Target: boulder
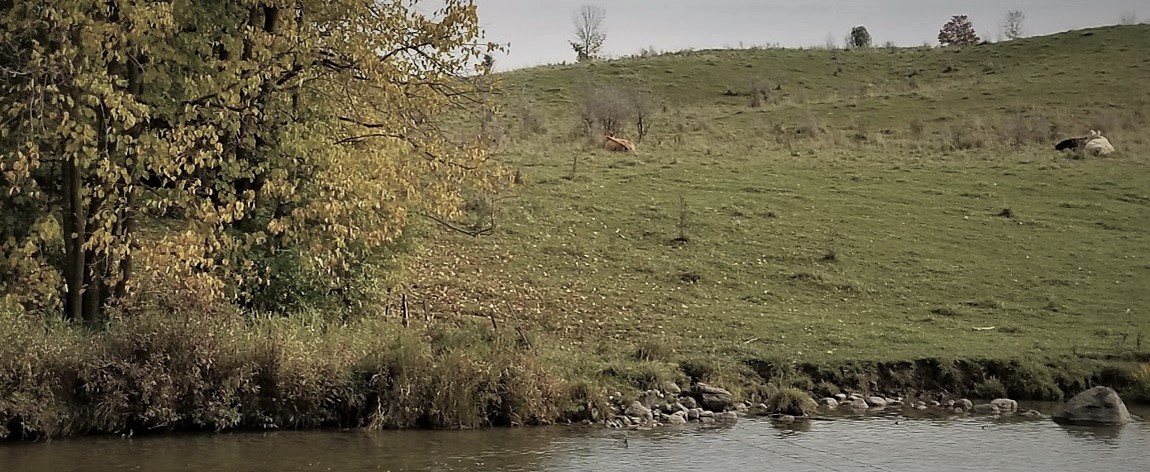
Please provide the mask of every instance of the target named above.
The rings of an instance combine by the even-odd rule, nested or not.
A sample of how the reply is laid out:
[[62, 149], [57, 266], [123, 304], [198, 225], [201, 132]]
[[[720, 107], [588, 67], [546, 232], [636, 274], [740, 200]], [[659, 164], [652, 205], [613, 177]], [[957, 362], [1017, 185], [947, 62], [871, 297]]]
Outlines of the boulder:
[[718, 421], [726, 423], [733, 423], [738, 421], [739, 417], [738, 413], [734, 411], [727, 411], [716, 415], [715, 417]]
[[1114, 390], [1108, 387], [1096, 387], [1081, 393], [1059, 405], [1052, 417], [1054, 421], [1063, 424], [1090, 425], [1121, 425], [1130, 421], [1131, 417], [1125, 404]]
[[698, 408], [698, 404], [695, 398], [689, 396], [680, 398], [680, 403], [689, 409]]
[[667, 381], [662, 384], [662, 389], [664, 393], [677, 396], [681, 393], [681, 389], [675, 382], [671, 381]]
[[657, 407], [662, 401], [662, 394], [653, 390], [643, 392], [638, 401], [646, 408], [653, 409]]
[[702, 407], [707, 410], [721, 412], [731, 409], [734, 405], [733, 398], [730, 392], [724, 389], [707, 385], [702, 383], [695, 385], [694, 395]]
[[688, 410], [687, 415], [687, 419], [690, 421], [697, 421], [700, 417], [703, 410], [696, 408]]
[[832, 409], [839, 407], [839, 401], [834, 398], [828, 397], [822, 399], [820, 403], [825, 406]]
[[839, 394], [834, 395], [835, 399], [840, 402], [840, 403], [845, 401], [848, 397], [847, 395], [843, 393], [839, 393]]
[[667, 417], [666, 422], [671, 425], [682, 425], [687, 424], [688, 420], [685, 412], [677, 412]]
[[872, 407], [885, 407], [888, 403], [886, 399], [882, 397], [876, 396], [871, 396], [866, 398], [866, 402]]
[[650, 422], [653, 418], [653, 414], [652, 410], [646, 407], [636, 400], [624, 411], [624, 415], [634, 418], [638, 418], [643, 422]]
[[1015, 413], [1018, 409], [1018, 405], [1017, 401], [1009, 399], [1004, 398], [1000, 398], [994, 400], [989, 403], [995, 406], [1003, 413]]
[[996, 406], [992, 404], [981, 404], [974, 406], [972, 410], [974, 414], [979, 415], [996, 415], [1000, 414], [1000, 409]]
[[972, 401], [968, 399], [961, 399], [956, 401], [954, 406], [964, 411], [968, 411], [972, 409], [974, 405]]

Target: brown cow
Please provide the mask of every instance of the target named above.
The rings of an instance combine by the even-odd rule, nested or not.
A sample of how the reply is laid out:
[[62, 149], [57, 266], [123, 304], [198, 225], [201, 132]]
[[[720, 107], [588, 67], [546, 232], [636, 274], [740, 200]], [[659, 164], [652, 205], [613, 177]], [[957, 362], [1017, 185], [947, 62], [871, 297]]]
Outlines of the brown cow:
[[604, 147], [606, 150], [614, 152], [625, 152], [629, 153], [635, 151], [635, 145], [630, 140], [614, 137], [613, 133], [608, 132], [605, 136]]

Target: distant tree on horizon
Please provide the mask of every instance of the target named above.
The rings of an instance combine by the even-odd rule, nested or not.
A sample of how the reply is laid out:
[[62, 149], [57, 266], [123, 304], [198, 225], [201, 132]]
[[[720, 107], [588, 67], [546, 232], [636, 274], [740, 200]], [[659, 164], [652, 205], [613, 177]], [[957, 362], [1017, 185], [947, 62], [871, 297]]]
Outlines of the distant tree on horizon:
[[575, 28], [575, 40], [569, 43], [577, 55], [577, 62], [583, 62], [593, 61], [598, 58], [606, 38], [603, 24], [606, 17], [606, 10], [602, 7], [591, 5], [584, 5], [572, 15]]
[[837, 48], [836, 39], [833, 33], [828, 33], [825, 39], [824, 45], [827, 50], [832, 50]]
[[939, 33], [938, 38], [940, 45], [945, 46], [958, 46], [979, 44], [980, 40], [972, 24], [967, 15], [955, 15], [943, 26]]
[[1007, 14], [1004, 20], [1003, 27], [1003, 36], [1009, 40], [1012, 40], [1021, 38], [1023, 34], [1023, 22], [1025, 18], [1025, 14], [1020, 10], [1010, 10]]
[[849, 36], [849, 46], [853, 48], [869, 48], [872, 44], [872, 38], [866, 27], [860, 25], [851, 29]]

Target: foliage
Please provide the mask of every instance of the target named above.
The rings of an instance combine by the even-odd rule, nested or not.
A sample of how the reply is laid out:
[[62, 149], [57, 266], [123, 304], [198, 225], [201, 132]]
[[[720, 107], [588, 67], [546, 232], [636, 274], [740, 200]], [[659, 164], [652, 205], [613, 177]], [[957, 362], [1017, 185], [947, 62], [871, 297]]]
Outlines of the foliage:
[[[0, 203], [14, 225], [3, 230], [2, 291], [30, 309], [52, 311], [62, 308], [70, 318], [94, 320], [109, 303], [132, 301], [134, 273], [172, 270], [210, 275], [216, 283], [203, 296], [229, 298], [249, 303], [288, 271], [321, 283], [320, 292], [337, 292], [354, 276], [352, 266], [398, 238], [413, 212], [455, 215], [462, 186], [488, 186], [494, 179], [480, 141], [458, 142], [442, 131], [439, 117], [464, 105], [477, 85], [461, 76], [493, 46], [475, 43], [480, 33], [472, 1], [447, 0], [432, 15], [406, 1], [364, 2], [359, 0], [282, 2], [179, 0], [171, 2], [50, 0], [0, 3], [0, 115], [7, 126], [0, 138]], [[176, 266], [153, 266], [140, 262], [168, 257]]]
[[856, 26], [851, 29], [849, 36], [850, 42], [849, 46], [853, 48], [869, 48], [872, 44], [872, 38], [865, 26]]
[[939, 43], [944, 46], [960, 46], [977, 44], [980, 40], [974, 29], [973, 25], [966, 15], [955, 15], [943, 26], [939, 33], [938, 38]]
[[606, 36], [603, 24], [606, 17], [606, 10], [602, 7], [591, 5], [583, 5], [573, 16], [573, 21], [575, 28], [575, 40], [569, 42], [576, 54], [578, 62], [586, 62], [593, 61], [599, 58]]
[[1025, 18], [1025, 14], [1020, 10], [1011, 10], [1005, 16], [1002, 28], [1003, 36], [1010, 40], [1018, 39], [1022, 37], [1023, 33], [1023, 22]]

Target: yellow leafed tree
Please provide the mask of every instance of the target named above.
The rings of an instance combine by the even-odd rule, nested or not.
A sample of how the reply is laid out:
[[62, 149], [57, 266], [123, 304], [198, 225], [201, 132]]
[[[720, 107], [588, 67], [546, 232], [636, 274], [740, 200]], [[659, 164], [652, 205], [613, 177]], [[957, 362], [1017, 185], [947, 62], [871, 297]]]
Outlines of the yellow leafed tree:
[[213, 296], [240, 301], [255, 300], [287, 272], [305, 273], [328, 291], [336, 291], [362, 260], [399, 237], [415, 210], [449, 217], [457, 210], [463, 189], [494, 186], [502, 176], [488, 161], [480, 139], [466, 140], [446, 131], [441, 119], [481, 103], [474, 65], [496, 46], [482, 43], [473, 1], [437, 0], [432, 8], [413, 0], [47, 0], [36, 2], [0, 0], [0, 219], [0, 285], [8, 302], [39, 310], [61, 310], [71, 319], [97, 320], [109, 304], [132, 299], [134, 272], [164, 273], [207, 280]]

